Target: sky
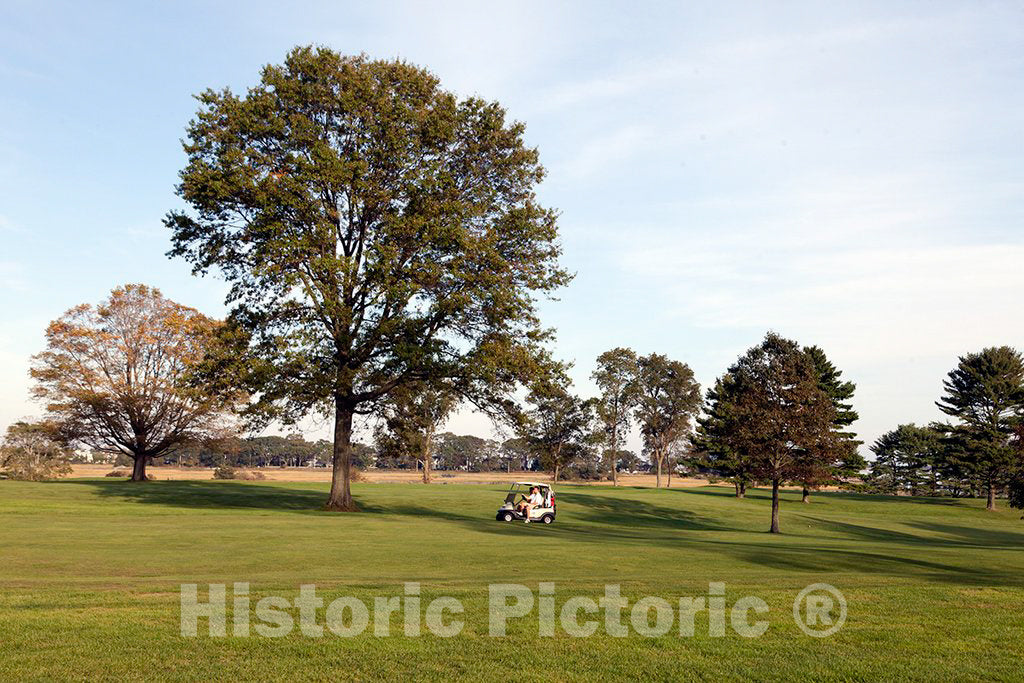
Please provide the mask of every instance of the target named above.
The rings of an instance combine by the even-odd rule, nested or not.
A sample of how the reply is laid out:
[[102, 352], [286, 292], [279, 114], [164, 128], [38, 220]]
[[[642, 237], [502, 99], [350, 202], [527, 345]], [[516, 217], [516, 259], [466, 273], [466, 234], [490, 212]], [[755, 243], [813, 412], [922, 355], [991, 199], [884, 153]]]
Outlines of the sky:
[[[856, 387], [857, 431], [868, 444], [896, 424], [937, 420], [943, 378], [962, 354], [1002, 344], [1024, 348], [1024, 48], [1024, 3], [620, 2], [233, 2], [95, 3], [6, 0], [0, 4], [0, 427], [41, 410], [29, 400], [28, 358], [43, 349], [45, 325], [73, 305], [101, 301], [114, 286], [141, 281], [211, 315], [224, 316], [224, 282], [192, 277], [186, 262], [167, 259], [166, 211], [181, 207], [173, 188], [185, 158], [179, 142], [197, 107], [193, 95], [207, 88], [245, 89], [294, 45], [316, 43], [347, 53], [408, 60], [431, 69], [449, 91], [499, 101], [525, 128], [549, 173], [538, 196], [559, 211], [564, 263], [577, 277], [557, 298], [542, 305], [543, 322], [559, 331], [554, 355], [570, 363], [577, 392], [592, 396], [594, 358], [619, 345], [685, 361], [705, 387], [769, 330], [822, 349]], [[485, 419], [464, 410], [447, 424], [453, 432], [493, 435]], [[327, 434], [311, 422], [310, 436]]]

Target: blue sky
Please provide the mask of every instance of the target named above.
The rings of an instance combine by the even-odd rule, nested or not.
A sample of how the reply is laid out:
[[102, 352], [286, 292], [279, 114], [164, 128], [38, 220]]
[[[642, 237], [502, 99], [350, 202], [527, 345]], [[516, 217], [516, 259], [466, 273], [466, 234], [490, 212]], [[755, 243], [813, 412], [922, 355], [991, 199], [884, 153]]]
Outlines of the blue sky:
[[[191, 277], [185, 263], [165, 258], [169, 240], [160, 218], [178, 203], [172, 190], [184, 158], [178, 141], [196, 106], [191, 95], [207, 87], [243, 88], [296, 44], [321, 43], [343, 52], [404, 58], [433, 69], [448, 89], [500, 101], [521, 121], [550, 173], [540, 196], [560, 211], [566, 265], [578, 275], [558, 301], [544, 304], [544, 322], [559, 329], [557, 356], [576, 363], [573, 375], [580, 393], [590, 394], [593, 358], [619, 344], [689, 362], [704, 386], [770, 328], [805, 344], [818, 344], [857, 385], [858, 432], [869, 441], [897, 423], [935, 419], [942, 378], [962, 353], [1001, 343], [1024, 348], [1024, 223], [1024, 3], [772, 3], [420, 2], [46, 3], [5, 0], [0, 13], [0, 426], [40, 411], [28, 401], [28, 356], [42, 349], [44, 325], [74, 304], [98, 301], [117, 284], [142, 281], [210, 314], [223, 315], [223, 283]], [[466, 412], [451, 420], [451, 430], [491, 434], [484, 420]]]

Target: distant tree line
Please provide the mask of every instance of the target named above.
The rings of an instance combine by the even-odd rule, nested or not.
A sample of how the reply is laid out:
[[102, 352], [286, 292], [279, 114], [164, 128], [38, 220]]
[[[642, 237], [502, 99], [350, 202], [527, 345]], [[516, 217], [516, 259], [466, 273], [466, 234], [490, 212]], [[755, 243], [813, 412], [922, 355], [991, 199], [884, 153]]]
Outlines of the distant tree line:
[[[208, 468], [227, 466], [238, 468], [304, 467], [312, 468], [329, 467], [331, 459], [331, 443], [326, 440], [309, 441], [297, 433], [285, 436], [231, 437], [206, 442], [181, 445], [172, 452], [150, 461], [149, 466], [199, 467]], [[495, 472], [540, 471], [542, 466], [535, 453], [523, 439], [518, 437], [503, 440], [485, 439], [478, 436], [443, 432], [434, 436], [429, 471]], [[37, 449], [27, 463], [49, 462], [59, 453], [63, 469], [51, 470], [36, 466], [32, 471], [40, 470], [30, 478], [50, 478], [66, 472], [66, 465], [73, 463], [108, 463], [114, 466], [130, 466], [133, 462], [129, 456], [93, 451], [87, 454], [64, 450], [49, 435], [41, 433], [39, 424], [22, 422], [12, 427], [11, 449], [20, 447]], [[413, 455], [379, 450], [376, 444], [353, 442], [353, 466], [363, 469], [410, 470], [423, 471], [423, 459]], [[600, 479], [603, 475], [596, 460], [581, 458], [570, 465], [562, 474], [563, 479], [582, 480]], [[620, 451], [620, 470], [645, 473], [651, 467], [630, 451]], [[34, 438], [26, 440], [26, 433]]]

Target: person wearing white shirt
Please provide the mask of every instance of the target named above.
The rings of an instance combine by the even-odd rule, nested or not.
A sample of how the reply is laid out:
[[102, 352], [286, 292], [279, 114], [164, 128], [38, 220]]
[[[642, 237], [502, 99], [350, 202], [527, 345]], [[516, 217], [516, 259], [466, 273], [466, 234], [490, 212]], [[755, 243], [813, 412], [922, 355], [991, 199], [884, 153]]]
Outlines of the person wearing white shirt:
[[524, 522], [529, 524], [530, 518], [530, 513], [532, 509], [543, 505], [544, 499], [539, 490], [538, 487], [532, 487], [529, 496], [517, 505], [517, 509], [525, 515]]

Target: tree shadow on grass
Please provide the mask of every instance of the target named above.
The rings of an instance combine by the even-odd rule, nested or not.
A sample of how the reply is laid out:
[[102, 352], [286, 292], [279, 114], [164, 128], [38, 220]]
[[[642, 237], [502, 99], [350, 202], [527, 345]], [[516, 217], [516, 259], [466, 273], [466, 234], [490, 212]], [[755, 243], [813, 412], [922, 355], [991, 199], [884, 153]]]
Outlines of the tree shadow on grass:
[[907, 526], [942, 535], [944, 538], [936, 540], [942, 543], [961, 545], [985, 547], [996, 549], [1024, 550], [1024, 533], [1015, 531], [981, 528], [922, 521], [906, 522]]
[[916, 496], [902, 496], [858, 493], [847, 491], [830, 491], [826, 492], [812, 492], [812, 500], [817, 496], [823, 496], [831, 499], [870, 503], [884, 503], [917, 504], [967, 508], [975, 507], [970, 502], [979, 499], [944, 497]]
[[708, 518], [684, 509], [659, 505], [633, 499], [562, 491], [557, 494], [557, 502], [563, 505], [567, 503], [573, 506], [571, 514], [574, 519], [588, 523], [644, 529], [660, 529], [714, 531], [736, 530], [721, 525]]
[[327, 495], [325, 491], [246, 482], [224, 481], [164, 481], [133, 483], [118, 479], [109, 481], [85, 480], [69, 480], [63, 483], [88, 486], [101, 496], [125, 501], [188, 508], [213, 509], [261, 509], [311, 513], [321, 511], [326, 501]]
[[592, 542], [607, 540], [638, 542], [660, 539], [666, 542], [676, 536], [654, 536], [650, 530], [677, 531], [735, 531], [687, 510], [654, 505], [646, 502], [603, 495], [590, 495], [578, 493], [568, 493], [563, 490], [557, 494], [559, 507], [556, 520], [553, 525], [535, 524], [527, 525], [520, 522], [504, 522], [495, 520], [493, 511], [480, 515], [476, 509], [455, 508], [449, 507], [433, 508], [409, 503], [389, 504], [379, 508], [381, 512], [400, 515], [438, 518], [471, 526], [477, 530], [499, 533], [518, 533], [532, 528], [531, 533], [537, 533], [541, 528], [547, 533], [563, 536], [571, 535]]
[[[977, 499], [942, 497], [908, 496], [897, 496], [857, 493], [845, 491], [811, 491], [811, 503], [817, 499], [870, 503], [888, 503], [893, 502], [905, 504], [909, 503], [958, 507], [967, 509], [977, 507], [970, 502]], [[712, 496], [720, 498], [735, 498], [734, 489], [720, 486], [705, 486], [707, 487], [667, 489], [679, 493]], [[746, 490], [746, 499], [771, 499], [771, 488], [749, 487]], [[801, 494], [800, 489], [789, 488], [780, 490], [780, 499], [784, 501], [800, 500]]]
[[1003, 569], [986, 567], [957, 565], [888, 553], [858, 551], [843, 548], [776, 546], [759, 545], [757, 551], [753, 553], [749, 543], [735, 550], [735, 556], [753, 564], [781, 571], [802, 572], [820, 574], [843, 572], [877, 574], [896, 578], [917, 579], [960, 585], [995, 585], [1024, 586], [1024, 575], [1016, 568]]
[[932, 533], [926, 536], [894, 529], [881, 528], [806, 515], [793, 515], [798, 519], [813, 522], [816, 527], [854, 540], [897, 544], [913, 546], [981, 548], [998, 549], [1002, 548], [1014, 550], [1024, 548], [1024, 534], [1015, 532], [926, 522], [901, 521], [905, 526]]

